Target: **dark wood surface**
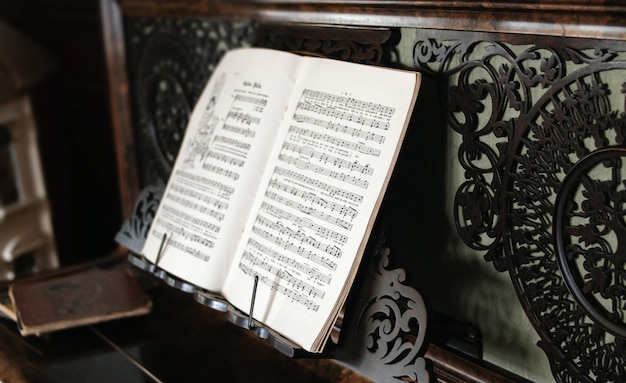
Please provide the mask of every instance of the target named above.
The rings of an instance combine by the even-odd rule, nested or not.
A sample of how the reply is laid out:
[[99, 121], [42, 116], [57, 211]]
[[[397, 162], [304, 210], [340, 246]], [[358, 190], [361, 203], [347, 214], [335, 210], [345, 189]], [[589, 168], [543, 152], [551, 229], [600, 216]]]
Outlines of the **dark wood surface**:
[[133, 383], [158, 381], [165, 382], [291, 382], [368, 383], [368, 380], [330, 359], [290, 359], [250, 333], [229, 322], [223, 314], [198, 304], [191, 295], [183, 293], [161, 284], [154, 284], [152, 279], [147, 290], [155, 305], [149, 315], [56, 332], [42, 337], [20, 337], [13, 323], [0, 319], [0, 377], [11, 378], [10, 382], [35, 383], [82, 381], [99, 382], [122, 381]]
[[122, 16], [118, 4], [113, 1], [101, 1], [100, 11], [102, 22], [102, 30], [108, 77], [108, 98], [112, 124], [113, 140], [115, 150], [117, 171], [119, 182], [118, 186], [122, 214], [125, 219], [131, 216], [134, 203], [138, 196], [140, 191], [138, 168], [134, 144], [134, 131], [132, 127], [130, 99], [122, 21]]
[[[331, 359], [289, 358], [273, 348], [265, 341], [229, 322], [224, 314], [198, 304], [191, 295], [174, 289], [149, 276], [138, 274], [139, 279], [153, 301], [153, 311], [148, 315], [60, 331], [41, 337], [21, 337], [12, 321], [0, 319], [0, 374], [15, 383], [41, 383], [67, 381], [107, 382], [114, 378], [127, 382], [190, 382], [203, 381], [226, 382], [260, 382], [371, 383], [372, 381]], [[426, 357], [430, 360], [433, 380], [443, 382], [523, 382], [518, 378], [508, 377], [492, 370], [479, 361], [473, 361], [431, 343], [426, 350]]]
[[562, 0], [540, 1], [401, 1], [344, 1], [328, 0], [319, 2], [290, 0], [247, 0], [234, 1], [222, 0], [195, 0], [175, 1], [121, 0], [125, 14], [139, 16], [193, 16], [202, 15], [218, 17], [248, 18], [253, 17], [259, 20], [298, 23], [336, 24], [350, 26], [377, 26], [461, 30], [480, 32], [514, 33], [613, 39], [623, 39], [625, 35], [626, 2], [620, 1], [568, 1]]

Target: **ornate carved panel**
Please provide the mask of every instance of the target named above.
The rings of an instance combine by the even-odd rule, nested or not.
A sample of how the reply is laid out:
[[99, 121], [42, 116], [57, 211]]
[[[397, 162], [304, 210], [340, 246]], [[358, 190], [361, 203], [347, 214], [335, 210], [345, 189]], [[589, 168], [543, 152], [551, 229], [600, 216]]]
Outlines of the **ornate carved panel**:
[[430, 382], [431, 378], [424, 354], [428, 316], [425, 304], [420, 294], [406, 282], [407, 272], [401, 268], [393, 268], [390, 264], [391, 249], [385, 242], [382, 233], [370, 258], [366, 256], [360, 280], [354, 283], [357, 290], [353, 292], [346, 318], [342, 323], [340, 341], [335, 354], [336, 359], [359, 372], [378, 382]]
[[124, 223], [116, 235], [115, 239], [120, 244], [136, 254], [141, 254], [143, 246], [153, 219], [156, 214], [159, 204], [165, 189], [164, 185], [159, 186], [149, 185], [143, 189], [135, 202], [132, 214]]
[[459, 136], [458, 160], [466, 178], [456, 190], [455, 204], [457, 231], [467, 245], [481, 252], [497, 270], [509, 272], [521, 303], [541, 339], [539, 345], [548, 356], [555, 379], [560, 382], [621, 381], [626, 374], [625, 322], [626, 298], [625, 239], [626, 168], [622, 166], [625, 148], [626, 43], [520, 36], [453, 34], [431, 39], [420, 30], [413, 46], [414, 64], [419, 70], [447, 78], [445, 101], [449, 125]]
[[397, 56], [396, 47], [399, 37], [399, 31], [387, 28], [361, 29], [298, 25], [276, 25], [268, 24], [259, 27], [257, 45], [270, 48], [327, 57], [359, 63], [379, 65], [392, 63]]
[[169, 18], [126, 18], [125, 23], [125, 34], [129, 71], [136, 145], [142, 186], [161, 183], [166, 181], [179, 148], [190, 113], [215, 66], [224, 53], [231, 48], [249, 45], [254, 37], [254, 27], [251, 23], [235, 22], [226, 20]]

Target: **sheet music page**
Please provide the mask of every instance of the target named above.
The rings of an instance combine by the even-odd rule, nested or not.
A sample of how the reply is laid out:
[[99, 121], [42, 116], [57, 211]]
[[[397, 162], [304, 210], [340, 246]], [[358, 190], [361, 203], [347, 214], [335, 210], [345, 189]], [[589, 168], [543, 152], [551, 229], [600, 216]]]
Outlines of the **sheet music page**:
[[277, 144], [272, 154], [272, 161], [262, 183], [264, 192], [254, 204], [252, 218], [247, 227], [245, 240], [224, 287], [224, 294], [230, 302], [246, 313], [249, 309], [254, 276], [259, 277], [253, 317], [307, 349], [314, 351], [323, 346], [329, 330], [344, 299], [365, 246], [394, 161], [414, 102], [417, 79], [415, 73], [375, 69], [364, 65], [356, 66], [342, 62], [306, 57], [303, 63]]
[[178, 156], [157, 214], [154, 219], [143, 250], [144, 257], [156, 263], [164, 234], [166, 238], [162, 254], [158, 260], [158, 266], [180, 278], [213, 291], [220, 289], [244, 227], [246, 218], [268, 157], [269, 149], [274, 141], [292, 88], [296, 56], [277, 51], [249, 49], [231, 51], [220, 62], [194, 109]]

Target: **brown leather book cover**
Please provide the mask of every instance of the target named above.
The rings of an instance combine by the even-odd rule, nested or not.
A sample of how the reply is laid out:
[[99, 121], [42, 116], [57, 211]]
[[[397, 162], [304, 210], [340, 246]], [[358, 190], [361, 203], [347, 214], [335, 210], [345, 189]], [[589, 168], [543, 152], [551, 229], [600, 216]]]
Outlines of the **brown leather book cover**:
[[151, 300], [128, 270], [122, 266], [108, 269], [92, 268], [74, 273], [45, 279], [12, 284], [9, 289], [9, 294], [16, 312], [21, 335], [43, 334], [63, 329], [149, 313], [152, 306]]

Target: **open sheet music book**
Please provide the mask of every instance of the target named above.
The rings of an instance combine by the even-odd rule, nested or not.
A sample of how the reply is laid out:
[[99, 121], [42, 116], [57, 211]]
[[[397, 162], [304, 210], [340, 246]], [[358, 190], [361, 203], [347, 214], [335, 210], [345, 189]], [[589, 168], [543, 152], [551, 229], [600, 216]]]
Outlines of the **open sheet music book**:
[[253, 318], [309, 352], [321, 352], [353, 281], [400, 148], [417, 95], [421, 79], [418, 73], [356, 64], [257, 48], [244, 48], [231, 51], [221, 60], [192, 113], [179, 153], [141, 254], [160, 268], [183, 280], [220, 295], [246, 314], [252, 298], [254, 279], [258, 276]]

